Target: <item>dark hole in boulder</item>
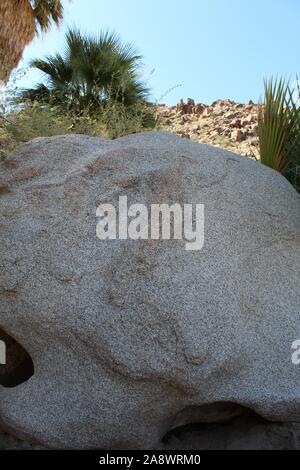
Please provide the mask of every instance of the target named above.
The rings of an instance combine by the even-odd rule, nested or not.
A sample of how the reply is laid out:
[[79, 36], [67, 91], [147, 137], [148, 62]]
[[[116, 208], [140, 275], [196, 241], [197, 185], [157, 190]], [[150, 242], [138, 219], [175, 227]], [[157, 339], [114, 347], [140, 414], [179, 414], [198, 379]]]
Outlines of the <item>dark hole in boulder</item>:
[[0, 385], [9, 388], [15, 387], [27, 381], [34, 373], [34, 367], [32, 359], [25, 349], [14, 339], [0, 328], [0, 340], [2, 347], [2, 351], [5, 350], [5, 364], [0, 364]]
[[180, 441], [184, 442], [190, 439], [198, 445], [203, 440], [209, 449], [217, 449], [220, 444], [225, 442], [246, 436], [251, 429], [259, 440], [259, 434], [273, 425], [265, 420], [252, 410], [238, 404], [227, 402], [219, 402], [199, 407], [189, 407], [183, 410], [176, 416], [171, 430], [162, 438], [162, 443], [166, 445], [171, 444], [175, 440], [176, 442]]

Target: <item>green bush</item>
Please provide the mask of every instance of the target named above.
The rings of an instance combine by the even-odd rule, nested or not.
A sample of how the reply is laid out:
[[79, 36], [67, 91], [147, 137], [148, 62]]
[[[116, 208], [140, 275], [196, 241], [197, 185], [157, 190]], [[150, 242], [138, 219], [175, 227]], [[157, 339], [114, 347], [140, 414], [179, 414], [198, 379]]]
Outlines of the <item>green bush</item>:
[[63, 113], [60, 108], [41, 104], [37, 102], [25, 105], [21, 110], [16, 110], [8, 114], [0, 114], [0, 155], [4, 157], [20, 144], [28, 141], [37, 137], [46, 137], [73, 133], [82, 134], [104, 138], [114, 139], [129, 134], [153, 129], [155, 125], [154, 115], [149, 106], [144, 103], [140, 103], [130, 106], [126, 106], [121, 103], [110, 101], [106, 105], [99, 108], [99, 114], [90, 116], [88, 112], [79, 115], [75, 115], [68, 113]]
[[14, 140], [18, 142], [25, 142], [37, 137], [46, 137], [56, 135], [61, 133], [64, 134], [69, 133], [71, 124], [70, 120], [67, 116], [63, 116], [56, 108], [52, 108], [45, 106], [41, 106], [37, 103], [35, 103], [31, 106], [26, 106], [26, 108], [18, 112], [13, 113], [8, 116], [5, 121], [5, 129], [8, 135]]

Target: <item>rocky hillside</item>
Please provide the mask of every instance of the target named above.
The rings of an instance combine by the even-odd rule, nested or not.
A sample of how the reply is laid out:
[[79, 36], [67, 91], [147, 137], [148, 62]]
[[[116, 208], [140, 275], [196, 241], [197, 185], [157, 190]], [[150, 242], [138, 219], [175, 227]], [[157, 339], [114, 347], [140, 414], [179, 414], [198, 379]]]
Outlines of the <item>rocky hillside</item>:
[[215, 146], [225, 148], [234, 152], [253, 158], [258, 158], [258, 122], [258, 106], [251, 101], [246, 104], [237, 103], [230, 100], [218, 100], [209, 105], [197, 103], [192, 99], [188, 99], [187, 104], [182, 100], [175, 106], [168, 107], [163, 104], [157, 105], [156, 116], [159, 128], [173, 132], [185, 138], [189, 138], [198, 142], [205, 143]]

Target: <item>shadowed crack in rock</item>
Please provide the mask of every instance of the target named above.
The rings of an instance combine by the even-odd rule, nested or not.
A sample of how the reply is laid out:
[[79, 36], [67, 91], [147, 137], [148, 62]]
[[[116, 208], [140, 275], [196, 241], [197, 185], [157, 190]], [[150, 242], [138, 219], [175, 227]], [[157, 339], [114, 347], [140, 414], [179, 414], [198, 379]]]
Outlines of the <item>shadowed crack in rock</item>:
[[34, 368], [33, 363], [31, 358], [24, 348], [15, 340], [0, 328], [0, 341], [4, 341], [6, 352], [6, 364], [0, 366], [0, 385], [8, 388], [12, 388], [17, 386], [26, 381], [34, 374]]

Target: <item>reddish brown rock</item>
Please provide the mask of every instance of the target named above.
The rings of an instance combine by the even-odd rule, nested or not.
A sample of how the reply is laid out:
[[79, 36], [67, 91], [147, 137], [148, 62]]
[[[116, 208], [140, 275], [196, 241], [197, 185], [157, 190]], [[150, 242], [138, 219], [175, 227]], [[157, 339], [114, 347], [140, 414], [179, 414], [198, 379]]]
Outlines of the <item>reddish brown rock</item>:
[[244, 138], [246, 137], [244, 132], [239, 129], [234, 129], [236, 130], [233, 130], [230, 137], [233, 141], [237, 142], [241, 142], [246, 139]]
[[158, 118], [159, 128], [165, 130], [177, 133], [179, 135], [186, 134], [193, 137], [193, 140], [204, 143], [210, 143], [236, 152], [253, 158], [253, 149], [258, 157], [258, 106], [251, 101], [245, 104], [237, 103], [227, 99], [220, 99], [215, 101], [210, 105], [205, 104], [200, 102], [195, 104], [195, 100], [189, 98], [186, 102], [182, 100], [174, 107], [158, 107]]

